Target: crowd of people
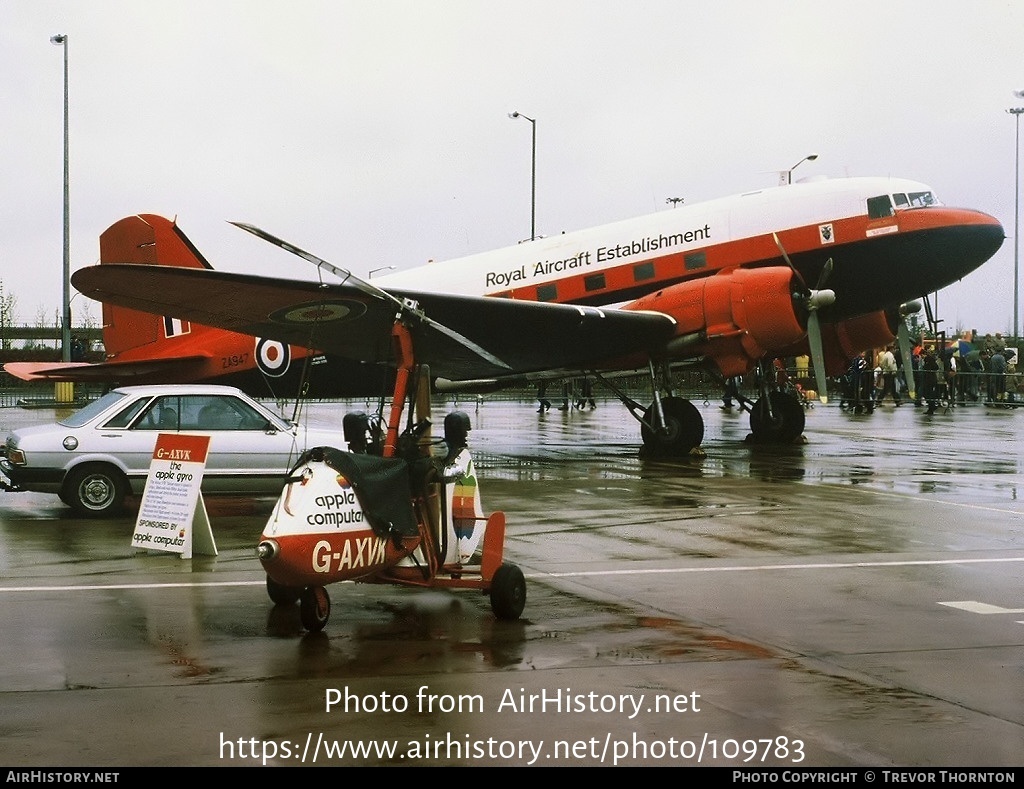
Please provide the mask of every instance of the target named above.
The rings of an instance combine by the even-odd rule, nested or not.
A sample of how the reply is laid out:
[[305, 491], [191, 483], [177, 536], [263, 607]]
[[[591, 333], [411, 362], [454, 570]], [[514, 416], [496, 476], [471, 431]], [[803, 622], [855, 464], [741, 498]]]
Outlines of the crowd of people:
[[[870, 412], [889, 398], [896, 408], [911, 401], [916, 406], [927, 406], [926, 414], [933, 414], [941, 406], [974, 403], [1005, 405], [1024, 404], [1024, 376], [1018, 378], [1016, 370], [1016, 349], [1008, 346], [1001, 334], [979, 336], [971, 333], [951, 342], [921, 339], [911, 350], [910, 371], [913, 388], [908, 388], [905, 362], [897, 345], [891, 344], [880, 350], [863, 352], [854, 357], [845, 373], [836, 383], [840, 393], [839, 406], [857, 413]], [[781, 358], [774, 360], [775, 387], [779, 389], [794, 389], [802, 401], [807, 391], [799, 381], [810, 383], [808, 357], [798, 357], [792, 366], [793, 376]], [[557, 410], [595, 408], [591, 380], [584, 378], [561, 380], [561, 403]], [[745, 378], [738, 376], [725, 379], [721, 409], [731, 411], [735, 401], [740, 410], [751, 411], [754, 403], [740, 392]], [[538, 414], [552, 409], [552, 401], [547, 397], [548, 381], [543, 381], [537, 389]]]
[[918, 406], [927, 405], [927, 413], [932, 414], [942, 405], [981, 403], [1011, 405], [1017, 402], [1016, 350], [1008, 346], [1000, 333], [979, 338], [975, 335], [948, 343], [923, 340], [913, 348], [910, 363], [911, 378], [914, 382], [913, 397], [907, 387], [905, 363], [897, 347], [890, 345], [876, 353], [862, 353], [854, 358], [841, 382], [842, 395], [839, 406], [858, 412], [870, 411], [889, 397], [896, 407], [911, 400]]

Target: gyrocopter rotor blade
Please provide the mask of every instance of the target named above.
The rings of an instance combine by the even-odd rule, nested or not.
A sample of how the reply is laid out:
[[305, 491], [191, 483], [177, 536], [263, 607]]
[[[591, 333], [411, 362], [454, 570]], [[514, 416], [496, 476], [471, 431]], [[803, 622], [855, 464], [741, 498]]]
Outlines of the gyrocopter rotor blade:
[[[831, 274], [833, 263], [830, 257], [825, 265], [819, 278], [818, 288], [812, 290], [806, 287], [805, 304], [807, 311], [807, 335], [819, 398], [823, 405], [828, 401], [827, 383], [822, 336], [818, 312], [820, 308], [830, 306], [835, 300], [835, 292], [822, 287]], [[802, 276], [792, 263], [777, 234], [773, 233], [773, 237], [786, 263], [803, 282]]]
[[911, 400], [916, 400], [916, 384], [914, 377], [912, 363], [912, 347], [907, 319], [910, 315], [917, 314], [922, 308], [921, 302], [913, 301], [901, 305], [899, 312], [899, 319], [897, 337], [903, 365], [905, 379], [908, 393]]
[[253, 225], [239, 222], [230, 223], [309, 262], [341, 279], [342, 284], [350, 285], [371, 296], [393, 304], [398, 312], [447, 336], [495, 366], [511, 370], [509, 365], [460, 333], [426, 316], [414, 303], [396, 296], [372, 285], [351, 273], [332, 264]]

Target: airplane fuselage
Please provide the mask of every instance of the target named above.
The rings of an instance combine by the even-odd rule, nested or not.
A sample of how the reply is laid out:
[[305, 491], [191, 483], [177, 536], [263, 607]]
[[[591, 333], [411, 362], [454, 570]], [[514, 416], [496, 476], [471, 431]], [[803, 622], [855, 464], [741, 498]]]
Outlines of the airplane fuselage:
[[822, 312], [824, 319], [839, 320], [898, 305], [950, 284], [982, 264], [998, 249], [1005, 235], [999, 221], [978, 211], [943, 207], [926, 184], [899, 178], [850, 178], [797, 183], [679, 207], [599, 227], [543, 238], [494, 251], [406, 270], [375, 279], [383, 287], [597, 306], [624, 304], [661, 288], [738, 268], [786, 265], [773, 236], [774, 232], [807, 285], [814, 288], [828, 259], [835, 261], [827, 286], [836, 292], [836, 303]]

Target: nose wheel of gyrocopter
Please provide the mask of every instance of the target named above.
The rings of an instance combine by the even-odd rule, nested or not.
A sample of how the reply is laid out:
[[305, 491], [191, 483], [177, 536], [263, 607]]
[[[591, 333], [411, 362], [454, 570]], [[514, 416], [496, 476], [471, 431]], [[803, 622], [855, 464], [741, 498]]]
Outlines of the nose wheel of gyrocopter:
[[326, 626], [330, 615], [331, 603], [327, 590], [321, 586], [308, 586], [303, 589], [299, 598], [300, 620], [305, 628], [311, 632], [318, 632]]
[[287, 586], [279, 583], [275, 581], [268, 575], [266, 578], [266, 588], [269, 598], [277, 605], [292, 605], [300, 599], [302, 588]]
[[496, 571], [491, 581], [490, 598], [492, 611], [497, 618], [503, 620], [517, 620], [524, 610], [526, 599], [526, 585], [524, 576], [521, 570], [515, 564], [503, 563]]

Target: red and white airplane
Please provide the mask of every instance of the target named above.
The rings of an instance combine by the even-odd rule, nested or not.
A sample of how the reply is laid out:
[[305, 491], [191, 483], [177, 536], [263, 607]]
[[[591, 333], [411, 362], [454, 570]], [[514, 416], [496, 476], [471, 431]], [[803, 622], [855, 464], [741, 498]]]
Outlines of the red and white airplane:
[[[11, 362], [3, 370], [25, 381], [41, 380], [120, 384], [215, 383], [237, 386], [253, 396], [289, 399], [301, 395], [320, 398], [379, 392], [383, 386], [382, 371], [376, 367], [324, 354], [301, 345], [290, 345], [268, 338], [256, 338], [171, 317], [145, 313], [111, 304], [102, 304], [102, 333], [106, 359], [103, 363]], [[100, 235], [100, 264], [133, 263], [196, 269], [213, 268], [174, 222], [158, 215], [144, 214], [119, 219]]]
[[[924, 183], [894, 178], [849, 178], [803, 182], [676, 208], [599, 227], [526, 242], [505, 249], [398, 272], [369, 283], [255, 227], [241, 227], [339, 276], [338, 284], [227, 273], [203, 267], [139, 265], [137, 251], [124, 249], [120, 266], [105, 253], [102, 265], [79, 269], [72, 281], [83, 294], [109, 304], [175, 318], [377, 366], [396, 364], [391, 329], [397, 319], [410, 329], [417, 364], [428, 364], [432, 375], [458, 382], [488, 380], [497, 382], [592, 374], [604, 379], [608, 371], [647, 371], [653, 392], [647, 408], [616, 392], [641, 424], [644, 443], [653, 449], [686, 452], [701, 444], [704, 430], [699, 410], [672, 392], [668, 371], [677, 364], [701, 364], [725, 377], [743, 374], [776, 357], [810, 353], [822, 392], [826, 372], [839, 373], [856, 352], [891, 342], [900, 331], [900, 306], [958, 280], [993, 256], [1005, 238], [998, 220], [979, 211], [945, 207]], [[754, 436], [789, 440], [802, 432], [805, 414], [794, 398], [769, 388], [767, 373], [750, 421]]]

